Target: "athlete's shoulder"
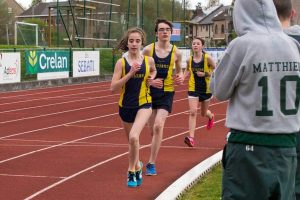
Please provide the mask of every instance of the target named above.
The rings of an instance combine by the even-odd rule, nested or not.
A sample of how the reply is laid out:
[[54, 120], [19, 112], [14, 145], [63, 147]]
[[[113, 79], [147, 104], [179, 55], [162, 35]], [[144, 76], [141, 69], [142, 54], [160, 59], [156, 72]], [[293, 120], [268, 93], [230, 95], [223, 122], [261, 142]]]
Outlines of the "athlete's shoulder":
[[151, 55], [153, 43], [152, 43], [148, 45], [143, 48], [143, 55], [151, 56], [149, 55]]

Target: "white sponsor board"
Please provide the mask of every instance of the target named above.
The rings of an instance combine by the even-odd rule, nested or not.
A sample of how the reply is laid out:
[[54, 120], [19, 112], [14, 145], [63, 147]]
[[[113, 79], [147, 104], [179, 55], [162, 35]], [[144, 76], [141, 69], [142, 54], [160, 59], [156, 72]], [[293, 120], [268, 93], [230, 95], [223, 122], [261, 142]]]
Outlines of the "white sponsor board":
[[73, 77], [93, 76], [101, 75], [100, 74], [100, 52], [98, 51], [74, 51], [73, 54]]
[[218, 64], [222, 57], [224, 52], [225, 52], [225, 48], [205, 48], [204, 51], [208, 53], [212, 58], [215, 62], [217, 64]]
[[69, 76], [69, 72], [65, 72], [66, 71], [62, 72], [51, 72], [41, 73], [37, 73], [37, 79], [40, 80], [48, 80], [55, 79], [68, 78]]
[[13, 53], [0, 53], [0, 84], [3, 83], [13, 83], [20, 82], [21, 80], [21, 69], [20, 56], [20, 52], [17, 52]]
[[186, 62], [189, 57], [190, 57], [191, 53], [191, 49], [180, 49], [180, 50], [182, 54], [181, 68], [182, 67], [184, 70], [187, 66], [187, 62]]
[[[220, 61], [222, 57], [224, 52], [225, 52], [225, 48], [205, 48], [204, 51], [210, 55], [217, 65], [219, 61]], [[180, 50], [182, 54], [182, 59], [181, 66], [183, 69], [186, 68], [187, 64], [186, 60], [190, 57], [191, 53], [191, 49], [180, 49]]]

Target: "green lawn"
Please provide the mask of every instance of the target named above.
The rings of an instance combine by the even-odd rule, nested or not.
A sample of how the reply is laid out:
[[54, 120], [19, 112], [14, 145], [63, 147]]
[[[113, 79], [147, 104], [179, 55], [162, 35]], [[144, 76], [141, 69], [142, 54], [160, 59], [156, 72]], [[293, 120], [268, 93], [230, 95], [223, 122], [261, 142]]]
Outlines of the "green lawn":
[[191, 188], [184, 193], [178, 200], [220, 200], [221, 198], [221, 185], [222, 169], [221, 164], [220, 164], [215, 167], [207, 174], [202, 177], [197, 184], [196, 184]]

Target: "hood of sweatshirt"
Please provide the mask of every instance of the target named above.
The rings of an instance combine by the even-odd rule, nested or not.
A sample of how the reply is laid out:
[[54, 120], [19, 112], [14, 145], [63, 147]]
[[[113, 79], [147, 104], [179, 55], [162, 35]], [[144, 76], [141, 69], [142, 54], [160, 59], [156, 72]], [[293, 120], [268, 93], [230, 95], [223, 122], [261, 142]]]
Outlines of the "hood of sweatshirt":
[[272, 0], [236, 0], [233, 11], [233, 21], [235, 30], [238, 36], [244, 35], [250, 32], [265, 33], [270, 33], [279, 31], [283, 31], [282, 30], [280, 22], [278, 18], [274, 18], [274, 14], [276, 11], [274, 4]]
[[300, 27], [299, 25], [296, 25], [289, 27], [285, 29], [284, 30], [285, 33], [294, 38], [299, 42], [300, 42]]

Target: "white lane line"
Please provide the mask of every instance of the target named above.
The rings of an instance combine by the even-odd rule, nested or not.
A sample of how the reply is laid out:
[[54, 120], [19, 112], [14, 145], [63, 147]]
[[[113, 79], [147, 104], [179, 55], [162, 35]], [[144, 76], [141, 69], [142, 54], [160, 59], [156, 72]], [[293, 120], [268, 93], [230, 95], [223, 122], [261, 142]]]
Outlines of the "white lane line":
[[118, 104], [115, 102], [111, 103], [109, 103], [97, 105], [85, 107], [78, 108], [76, 109], [72, 109], [59, 112], [50, 113], [41, 115], [38, 115], [30, 117], [26, 117], [12, 120], [4, 121], [0, 122], [0, 124], [3, 124], [15, 122], [26, 120], [38, 118], [51, 116], [55, 115], [62, 114], [66, 113], [79, 111], [93, 108], [101, 107], [114, 104]]
[[[115, 147], [128, 147], [128, 144], [64, 144], [66, 145], [61, 145], [61, 147], [110, 147], [108, 148]], [[52, 145], [40, 144], [22, 144], [9, 144], [7, 145], [0, 145], [0, 147], [52, 147]]]
[[[55, 140], [57, 141], [41, 140], [35, 140], [27, 139], [29, 140], [25, 139], [4, 139], [1, 141], [9, 141], [24, 142], [31, 142], [29, 143], [33, 142], [48, 143], [58, 143], [67, 142], [65, 141], [61, 141]], [[103, 143], [87, 142], [75, 142], [75, 144], [114, 144], [112, 143]]]
[[[104, 134], [109, 133], [110, 131], [108, 131], [94, 135], [70, 141], [55, 145], [45, 148], [34, 151], [29, 152], [24, 154], [22, 154], [18, 156], [12, 157], [8, 159], [0, 161], [0, 164], [5, 162], [9, 161], [22, 157], [29, 155], [46, 150], [56, 147], [71, 143], [72, 143], [86, 139], [91, 138], [95, 136], [101, 135]], [[183, 113], [186, 112], [185, 110], [184, 112], [182, 112], [167, 116], [170, 117], [175, 116]], [[111, 131], [111, 133], [112, 132], [115, 130], [120, 130], [124, 128], [119, 128]], [[106, 116], [94, 117], [96, 118], [105, 117], [109, 116], [107, 115]], [[5, 138], [11, 137], [13, 136], [11, 135], [9, 136], [8, 136]], [[114, 115], [119, 113], [115, 113], [114, 114], [110, 114], [110, 115]], [[81, 120], [78, 120], [76, 123], [80, 122]], [[29, 132], [25, 132], [21, 134], [25, 134]], [[1, 139], [2, 139], [6, 137], [2, 137]], [[83, 120], [82, 121], [87, 121], [85, 120], [87, 119]]]
[[[47, 100], [47, 101], [51, 99], [55, 99], [63, 97], [68, 97], [78, 95], [82, 95], [87, 94], [96, 93], [104, 91], [109, 91], [107, 90], [96, 90], [94, 91], [86, 92], [70, 94], [57, 96], [46, 97], [31, 99], [30, 97], [28, 100], [14, 101], [9, 102], [5, 103], [1, 103], [1, 105], [9, 105], [21, 103], [37, 101], [43, 100]], [[22, 99], [24, 99], [23, 97]]]
[[119, 114], [117, 113], [111, 113], [113, 114], [103, 115], [96, 117], [80, 120], [75, 121], [68, 123], [56, 125], [42, 128], [28, 131], [14, 134], [6, 136], [0, 137], [0, 140], [16, 136], [24, 135], [24, 134], [36, 132], [50, 129], [55, 128], [61, 127], [65, 125], [66, 124], [70, 124], [82, 122], [91, 120], [103, 118]]
[[[29, 133], [31, 133], [46, 130], [54, 128], [56, 128], [67, 125], [83, 122], [89, 121], [106, 117], [112, 116], [117, 114], [119, 113], [111, 113], [113, 114], [104, 115], [96, 117], [80, 120], [75, 121], [67, 123], [61, 124], [56, 125], [43, 128], [33, 130], [19, 133], [14, 134], [6, 136], [0, 137], [0, 141], [2, 139], [12, 138], [11, 137], [22, 135]], [[227, 102], [225, 101], [221, 102], [219, 102], [209, 105], [211, 106], [213, 106]], [[177, 100], [173, 101], [176, 102], [181, 101], [187, 99], [186, 97], [185, 99]], [[167, 116], [170, 117], [178, 115], [178, 114], [173, 114], [171, 115]], [[185, 113], [190, 111], [185, 111], [180, 113], [179, 114], [180, 114]]]
[[0, 176], [15, 177], [20, 177], [25, 178], [23, 177], [28, 178], [45, 178], [49, 179], [47, 178], [54, 179], [63, 179], [67, 177], [63, 177], [49, 176], [44, 176], [28, 175], [23, 175], [7, 174], [0, 174]]
[[[42, 92], [38, 91], [38, 93], [21, 94], [13, 96], [8, 96], [0, 97], [0, 99], [7, 99], [19, 97], [23, 97], [36, 95], [45, 94], [50, 94], [60, 92], [72, 91], [79, 90], [94, 88], [99, 88], [99, 85], [94, 85], [96, 86], [90, 86], [86, 87], [86, 86], [80, 88], [62, 89], [55, 90]], [[24, 92], [23, 90], [21, 91], [12, 91], [13, 92], [17, 93]], [[39, 88], [45, 90], [49, 90], [49, 88]], [[104, 85], [103, 86], [107, 87], [110, 85]], [[32, 90], [26, 90], [32, 92], [34, 91]], [[61, 86], [59, 87], [63, 87], [65, 86]], [[0, 93], [0, 94], [4, 94], [2, 93]], [[8, 93], [11, 93], [11, 91], [10, 92]], [[79, 83], [78, 85], [80, 85]], [[102, 85], [100, 86], [102, 87]]]
[[[45, 148], [34, 151], [28, 152], [29, 153], [22, 154], [18, 156], [12, 157], [8, 159], [1, 161], [0, 160], [0, 164], [5, 162], [9, 161], [22, 157], [29, 155], [46, 150], [59, 146], [61, 146], [67, 144], [72, 143], [83, 140], [89, 138], [94, 137], [93, 135], [91, 136], [70, 141], [55, 145]], [[188, 111], [184, 111], [182, 112], [176, 113], [168, 116], [168, 118], [171, 117], [179, 115], [184, 113]], [[96, 118], [100, 118], [110, 116], [108, 115], [104, 115], [106, 116], [95, 117], [94, 119]], [[0, 139], [12, 137], [14, 135], [10, 135], [10, 136], [0, 138]], [[86, 119], [84, 120], [79, 120], [75, 123], [81, 122], [79, 121], [87, 121]], [[114, 114], [110, 114], [110, 115], [114, 115], [118, 113], [112, 113]], [[120, 129], [114, 129], [116, 130], [120, 130], [123, 128], [118, 128]], [[101, 135], [103, 135], [101, 133], [94, 136]], [[29, 132], [25, 132], [21, 134], [25, 134]], [[102, 133], [108, 133], [109, 131], [105, 132]], [[178, 100], [176, 101], [180, 101], [182, 100]], [[89, 120], [91, 120], [90, 118]], [[74, 123], [76, 122], [72, 122]], [[71, 124], [70, 122], [69, 124]], [[188, 132], [187, 130], [186, 132]], [[20, 133], [19, 135], [21, 135]]]
[[[84, 98], [80, 98], [79, 100], [70, 101], [57, 103], [44, 105], [39, 106], [35, 106], [23, 108], [10, 110], [3, 111], [2, 110], [0, 114], [17, 111], [30, 109], [35, 108], [41, 108], [50, 106], [63, 104], [76, 102], [81, 101], [85, 101], [89, 100], [100, 99], [110, 97], [119, 96], [119, 94], [114, 94], [110, 95], [107, 95], [99, 97]], [[47, 97], [35, 99], [32, 99], [24, 101], [11, 102], [7, 103], [3, 103], [0, 105], [9, 105], [17, 103], [22, 103], [30, 101], [30, 102], [40, 100], [59, 99], [67, 97], [70, 98], [78, 98], [76, 97], [69, 97], [74, 95], [83, 94], [94, 93], [98, 92], [107, 91], [109, 90], [95, 90], [97, 91], [92, 91], [83, 93], [79, 93], [66, 95], [51, 97]], [[182, 91], [178, 91], [178, 92], [182, 92], [186, 90], [180, 90]]]
[[[59, 112], [50, 113], [41, 115], [38, 115], [30, 117], [26, 117], [12, 120], [4, 121], [0, 122], [0, 124], [10, 123], [20, 121], [31, 119], [33, 119], [37, 118], [50, 116], [64, 113], [73, 112], [81, 110], [88, 109], [92, 108], [105, 106], [108, 105], [116, 104], [118, 102], [112, 102], [114, 103], [109, 103], [97, 105], [86, 107], [84, 107], [76, 109], [67, 110]], [[182, 98], [184, 99], [175, 100], [174, 102], [182, 101], [183, 100], [188, 99], [186, 98]], [[108, 95], [105, 97], [113, 96], [115, 95]]]
[[[111, 158], [96, 164], [78, 172], [61, 180], [42, 189], [33, 194], [28, 197], [27, 197], [23, 200], [28, 200], [32, 199], [41, 194], [71, 179], [86, 172], [99, 166], [104, 164], [121, 157], [128, 154], [128, 152], [126, 152], [121, 154], [120, 154]], [[180, 133], [170, 137], [164, 139], [161, 141], [166, 141], [176, 137], [184, 135], [185, 134], [189, 132], [187, 131]], [[143, 146], [139, 149], [143, 149], [151, 146], [151, 142], [150, 144]], [[225, 118], [220, 120], [215, 121], [216, 124], [225, 120]], [[195, 130], [206, 127], [206, 125], [204, 125], [195, 129]]]
[[21, 154], [17, 156], [9, 158], [10, 159], [1, 160], [0, 163], [1, 164], [15, 159], [23, 157], [29, 155], [39, 152], [51, 149], [57, 147], [58, 147], [75, 142], [83, 140], [92, 138], [98, 136], [113, 132], [120, 130], [124, 129], [123, 128], [120, 128], [112, 130], [104, 132], [103, 132], [93, 135], [89, 136], [74, 140], [66, 142], [59, 144], [44, 148], [36, 150], [37, 151], [32, 151], [27, 153]]
[[[88, 109], [99, 107], [115, 104], [119, 103], [117, 102], [113, 102], [111, 103], [101, 104], [92, 106], [84, 107], [76, 109], [67, 110], [59, 112], [50, 113], [41, 115], [38, 115], [30, 117], [26, 117], [12, 120], [4, 121], [0, 122], [0, 124], [4, 124], [9, 123], [20, 121], [31, 119], [39, 118], [44, 117], [55, 115], [61, 114], [65, 113], [78, 111]], [[186, 99], [188, 98], [184, 98], [179, 100], [174, 101], [174, 102], [181, 101]]]
[[56, 103], [49, 104], [37, 106], [28, 107], [16, 109], [11, 110], [1, 111], [1, 113], [0, 114], [12, 112], [24, 110], [29, 110], [37, 108], [43, 108], [52, 106], [65, 104], [70, 103], [85, 101], [102, 99], [104, 98], [118, 96], [116, 95], [106, 95], [108, 96], [94, 97], [86, 98], [77, 100], [67, 101]]

